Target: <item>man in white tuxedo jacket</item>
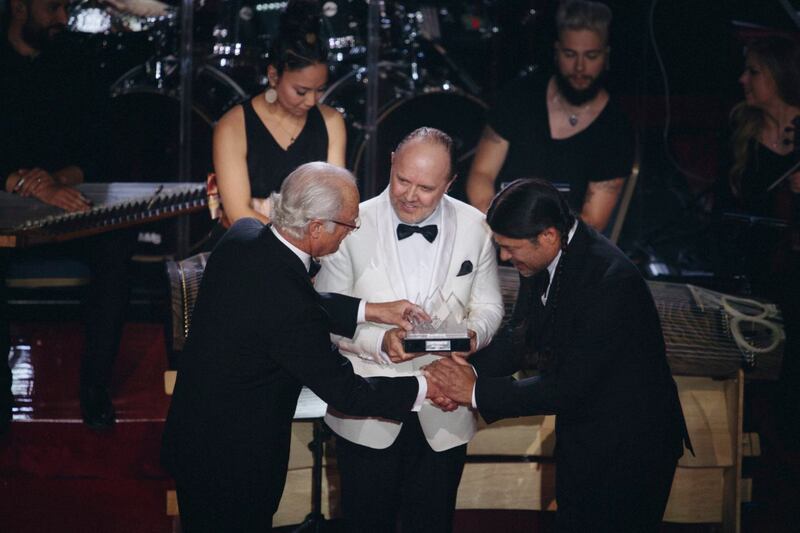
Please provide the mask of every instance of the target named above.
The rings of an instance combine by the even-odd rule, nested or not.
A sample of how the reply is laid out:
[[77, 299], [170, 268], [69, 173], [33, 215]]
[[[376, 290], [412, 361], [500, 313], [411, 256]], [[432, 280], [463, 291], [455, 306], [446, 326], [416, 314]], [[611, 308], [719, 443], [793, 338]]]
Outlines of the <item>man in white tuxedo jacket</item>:
[[[380, 195], [360, 204], [360, 229], [344, 241], [338, 252], [324, 259], [315, 284], [318, 291], [333, 291], [378, 302], [407, 298], [420, 304], [440, 289], [445, 298], [453, 293], [466, 308], [467, 326], [473, 338], [472, 351], [487, 346], [502, 321], [503, 311], [494, 247], [483, 214], [475, 208], [444, 195], [454, 180], [452, 140], [443, 132], [430, 128], [421, 128], [408, 135], [394, 152], [389, 186]], [[401, 422], [377, 418], [351, 417], [329, 409], [325, 421], [337, 435], [337, 456], [342, 485], [342, 507], [349, 531], [394, 532], [399, 517], [403, 531], [450, 533], [458, 485], [466, 456], [466, 444], [476, 431], [477, 413], [463, 406], [447, 413], [428, 403]], [[420, 368], [443, 355], [406, 353], [401, 346], [405, 331], [371, 323], [359, 324], [353, 338], [332, 336], [339, 349], [352, 363], [355, 372], [362, 376], [400, 376], [418, 374]]]

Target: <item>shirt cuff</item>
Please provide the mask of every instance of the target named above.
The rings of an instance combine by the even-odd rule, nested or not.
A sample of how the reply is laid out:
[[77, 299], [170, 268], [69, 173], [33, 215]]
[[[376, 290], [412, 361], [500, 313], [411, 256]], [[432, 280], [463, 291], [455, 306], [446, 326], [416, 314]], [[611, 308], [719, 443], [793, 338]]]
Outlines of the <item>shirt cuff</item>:
[[423, 376], [416, 376], [419, 385], [417, 397], [413, 406], [411, 410], [414, 412], [419, 412], [425, 399], [427, 395], [427, 379]]
[[356, 321], [359, 324], [366, 322], [366, 300], [361, 299], [359, 304]]
[[380, 362], [386, 365], [393, 364], [392, 360], [387, 353], [382, 350], [382, 345], [383, 335], [381, 335], [377, 341], [375, 349], [375, 352], [378, 356], [379, 362]]
[[[473, 385], [471, 400], [471, 404], [472, 408], [477, 409], [476, 394], [477, 383], [477, 379], [476, 379], [476, 380]], [[472, 368], [475, 375], [477, 377], [477, 371], [474, 366]]]

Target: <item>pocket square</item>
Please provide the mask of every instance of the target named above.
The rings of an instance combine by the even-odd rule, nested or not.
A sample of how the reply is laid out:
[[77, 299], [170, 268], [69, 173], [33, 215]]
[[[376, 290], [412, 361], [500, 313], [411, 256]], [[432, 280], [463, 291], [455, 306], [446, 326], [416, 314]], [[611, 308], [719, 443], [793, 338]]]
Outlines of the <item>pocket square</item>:
[[463, 276], [469, 274], [473, 271], [473, 266], [471, 262], [472, 261], [466, 260], [461, 264], [458, 274], [457, 272], [457, 277]]

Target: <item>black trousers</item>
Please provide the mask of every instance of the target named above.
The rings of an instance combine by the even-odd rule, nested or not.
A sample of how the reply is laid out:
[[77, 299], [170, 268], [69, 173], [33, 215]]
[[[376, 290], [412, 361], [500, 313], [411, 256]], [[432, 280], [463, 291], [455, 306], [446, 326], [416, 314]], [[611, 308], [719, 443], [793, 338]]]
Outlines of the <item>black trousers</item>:
[[0, 360], [0, 403], [0, 417], [4, 417], [8, 415], [13, 397], [11, 393], [12, 376], [9, 364], [10, 338], [9, 331], [9, 313], [7, 303], [7, 297], [6, 276], [10, 254], [10, 250], [0, 248]]
[[85, 311], [86, 347], [81, 363], [80, 379], [81, 387], [96, 386], [108, 387], [111, 379], [114, 361], [118, 352], [126, 313], [130, 296], [130, 260], [133, 253], [138, 230], [123, 230], [100, 235], [87, 240], [84, 244], [82, 253], [89, 265], [92, 277], [86, 300]]
[[451, 533], [457, 492], [466, 456], [466, 444], [441, 452], [434, 452], [427, 443], [416, 413], [412, 413], [405, 420], [398, 437], [388, 449], [378, 450], [356, 444], [337, 436], [337, 459], [342, 488], [342, 509], [348, 532], [396, 533], [399, 520], [400, 530], [405, 533], [416, 532]]
[[92, 278], [87, 292], [84, 310], [86, 333], [86, 347], [81, 362], [80, 381], [81, 387], [94, 386], [109, 386], [114, 362], [119, 347], [129, 296], [129, 267], [135, 244], [137, 232], [133, 230], [120, 230], [55, 246], [46, 246], [20, 251], [0, 250], [0, 352], [3, 356], [0, 365], [0, 394], [5, 395], [11, 385], [11, 373], [8, 362], [10, 344], [9, 331], [8, 291], [6, 285], [8, 267], [13, 255], [23, 255], [35, 258], [69, 257], [85, 261], [89, 267]]
[[186, 533], [217, 533], [221, 532], [238, 533], [266, 533], [272, 530], [272, 518], [277, 506], [270, 504], [267, 495], [262, 491], [251, 491], [241, 487], [227, 486], [209, 481], [201, 482], [176, 480], [176, 487], [182, 531]]
[[600, 533], [657, 533], [660, 529], [678, 460], [667, 448], [654, 444], [651, 450], [643, 454], [630, 455], [623, 445], [619, 451], [621, 457], [609, 458], [605, 465], [593, 470], [596, 474], [587, 479], [585, 472], [575, 472], [583, 480], [579, 483], [569, 480], [571, 465], [557, 462], [556, 471], [556, 489], [558, 509], [556, 516], [556, 530], [560, 533], [583, 533], [589, 531]]

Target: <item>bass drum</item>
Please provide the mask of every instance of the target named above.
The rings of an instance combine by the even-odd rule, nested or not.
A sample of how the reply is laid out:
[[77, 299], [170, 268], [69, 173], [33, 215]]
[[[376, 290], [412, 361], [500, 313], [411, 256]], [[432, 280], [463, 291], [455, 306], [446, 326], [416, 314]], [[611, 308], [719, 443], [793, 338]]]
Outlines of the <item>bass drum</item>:
[[[413, 90], [406, 88], [409, 84], [402, 71], [389, 65], [381, 65], [380, 105], [377, 122], [377, 191], [382, 191], [389, 182], [392, 152], [400, 141], [411, 131], [424, 126], [440, 129], [453, 138], [456, 155], [458, 179], [450, 192], [452, 196], [465, 200], [464, 184], [481, 134], [487, 107], [481, 100], [446, 83], [436, 86]], [[358, 69], [334, 83], [320, 101], [340, 110], [344, 115], [348, 130], [348, 166], [354, 173], [362, 186], [366, 177], [364, 167], [367, 147], [365, 131], [366, 79], [363, 69]]]
[[[112, 85], [110, 102], [109, 181], [134, 181], [138, 182], [173, 181], [178, 180], [180, 119], [179, 80], [177, 64], [148, 63], [130, 70]], [[246, 99], [247, 95], [229, 76], [210, 66], [201, 66], [196, 72], [192, 87], [193, 96], [191, 130], [192, 158], [192, 181], [205, 181], [207, 173], [212, 170], [212, 135], [214, 123], [230, 108]], [[162, 78], [161, 72], [172, 72]]]

